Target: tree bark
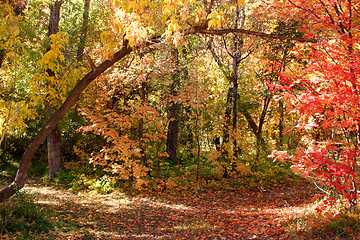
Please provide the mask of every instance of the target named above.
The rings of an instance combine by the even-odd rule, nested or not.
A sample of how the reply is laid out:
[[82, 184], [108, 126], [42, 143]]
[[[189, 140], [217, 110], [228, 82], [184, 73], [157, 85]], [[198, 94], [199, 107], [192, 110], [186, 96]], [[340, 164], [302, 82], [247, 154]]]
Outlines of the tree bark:
[[243, 34], [252, 36], [256, 36], [265, 39], [271, 39], [288, 40], [297, 41], [295, 42], [315, 43], [320, 42], [326, 40], [330, 40], [337, 37], [328, 37], [314, 38], [292, 37], [286, 36], [284, 33], [283, 35], [277, 34], [272, 34], [243, 29], [237, 29], [239, 28], [231, 29], [208, 29], [201, 26], [194, 26], [186, 30], [184, 35], [196, 34], [196, 33], [208, 35], [219, 35], [217, 36], [226, 35], [231, 33], [238, 34]]
[[[146, 167], [148, 166], [145, 150], [145, 147], [143, 143], [143, 137], [144, 129], [143, 131], [144, 125], [144, 121], [142, 116], [139, 121], [139, 126], [138, 130], [139, 136], [139, 144], [140, 152], [142, 160], [143, 165]], [[142, 105], [144, 106], [146, 102], [146, 83], [145, 81], [141, 83], [141, 93], [140, 91]]]
[[0, 49], [0, 69], [2, 66], [2, 64], [5, 58], [6, 53], [4, 49]]
[[[232, 87], [230, 86], [228, 89], [225, 107], [224, 116], [223, 134], [222, 138], [222, 142], [220, 142], [220, 137], [217, 136], [215, 139], [215, 145], [217, 150], [220, 151], [222, 155], [227, 155], [227, 151], [225, 146], [229, 141], [229, 132], [231, 124], [231, 102], [233, 102], [232, 98], [234, 92]], [[207, 45], [207, 47], [210, 51], [213, 57], [220, 69], [228, 80], [229, 80], [230, 83], [233, 79], [232, 73], [233, 73], [228, 67], [224, 65], [219, 57], [214, 50], [212, 46], [212, 41], [213, 39], [211, 38]]]
[[88, 26], [89, 18], [90, 4], [91, 0], [85, 0], [84, 5], [83, 21], [82, 28], [80, 32], [80, 39], [78, 47], [77, 56], [79, 61], [83, 60], [82, 59], [82, 55], [84, 54], [85, 45], [88, 32]]
[[[238, 158], [237, 140], [236, 136], [237, 128], [237, 106], [238, 84], [238, 80], [237, 71], [239, 62], [238, 61], [239, 55], [237, 52], [234, 54], [233, 63], [233, 92], [232, 121], [232, 130], [233, 150], [233, 160], [235, 163]], [[235, 43], [235, 49], [237, 49], [237, 43]]]
[[279, 118], [279, 127], [278, 125], [279, 133], [278, 146], [278, 150], [282, 150], [281, 149], [283, 145], [283, 132], [284, 128], [283, 123], [284, 115], [284, 111], [283, 102], [281, 98], [279, 101], [279, 106], [278, 110], [280, 115]]
[[[179, 112], [180, 106], [178, 102], [172, 99], [169, 104], [169, 122], [167, 135], [166, 150], [167, 154], [168, 152], [170, 160], [177, 160], [178, 156], [177, 155], [177, 150], [179, 130]], [[171, 88], [171, 95], [175, 98], [178, 94], [178, 90], [180, 83], [180, 65], [178, 57], [178, 50], [173, 47], [171, 51], [172, 56], [175, 66], [172, 73], [173, 82]]]
[[[52, 130], [47, 139], [48, 156], [49, 174], [49, 178], [51, 179], [57, 176], [55, 174], [61, 170], [61, 132], [58, 125]], [[57, 1], [52, 5], [50, 7], [50, 17], [48, 31], [48, 36], [50, 36], [57, 33], [59, 29], [60, 15], [60, 11], [63, 1]], [[47, 110], [50, 117], [53, 113], [53, 107], [51, 103], [48, 103]], [[48, 71], [49, 77], [54, 77], [55, 73], [49, 69]], [[48, 51], [52, 50], [49, 47], [47, 50]]]
[[223, 132], [223, 138], [222, 145], [227, 144], [229, 141], [229, 136], [230, 136], [229, 132], [231, 124], [231, 109], [230, 105], [233, 100], [233, 92], [234, 92], [232, 87], [229, 87], [228, 90], [227, 96], [225, 109], [224, 116], [225, 118]]
[[[240, 51], [243, 47], [243, 40], [241, 35], [240, 37], [235, 32], [234, 37], [234, 42], [233, 63], [233, 74], [232, 76], [233, 90], [232, 123], [232, 129], [233, 151], [233, 162], [234, 166], [236, 166], [236, 162], [238, 158], [237, 139], [236, 140], [237, 126], [237, 111], [238, 89], [238, 67], [241, 60], [241, 55]], [[240, 11], [238, 2], [236, 0], [236, 12], [235, 29], [239, 28], [238, 27], [238, 23], [240, 19]]]
[[[284, 138], [283, 134], [284, 128], [284, 104], [282, 99], [280, 98], [279, 102], [279, 106], [278, 110], [280, 115], [279, 118], [279, 135], [278, 146], [278, 150], [282, 150], [281, 149], [283, 145]], [[286, 46], [282, 60], [282, 67], [281, 71], [285, 71], [287, 61], [288, 51], [288, 46]], [[279, 80], [279, 75], [278, 78]]]
[[169, 159], [176, 160], [177, 158], [177, 150], [178, 136], [179, 130], [178, 123], [178, 113], [177, 115], [178, 109], [178, 105], [174, 102], [170, 107], [169, 111], [170, 119], [168, 127], [167, 138], [166, 147], [166, 151], [169, 155]]
[[[29, 166], [32, 158], [37, 150], [41, 144], [55, 127], [57, 123], [61, 120], [74, 104], [77, 102], [80, 95], [87, 86], [92, 82], [101, 74], [117, 62], [132, 52], [134, 48], [133, 49], [128, 46], [128, 41], [125, 41], [123, 48], [114, 54], [112, 58], [105, 61], [100, 65], [91, 71], [78, 82], [65, 101], [55, 113], [51, 117], [36, 136], [31, 142], [28, 146], [24, 153], [20, 162], [20, 166], [15, 177], [14, 181], [9, 185], [0, 191], [0, 203], [6, 200], [16, 193], [16, 189], [22, 188], [24, 186], [28, 171]], [[151, 45], [153, 43], [148, 42], [147, 45]]]
[[56, 175], [61, 169], [61, 134], [57, 125], [54, 129], [49, 135], [47, 138], [48, 155], [49, 175], [50, 179], [51, 179], [57, 176]]
[[50, 16], [48, 30], [48, 36], [50, 36], [57, 33], [59, 29], [60, 13], [61, 6], [63, 2], [64, 1], [57, 1], [52, 5], [50, 5]]

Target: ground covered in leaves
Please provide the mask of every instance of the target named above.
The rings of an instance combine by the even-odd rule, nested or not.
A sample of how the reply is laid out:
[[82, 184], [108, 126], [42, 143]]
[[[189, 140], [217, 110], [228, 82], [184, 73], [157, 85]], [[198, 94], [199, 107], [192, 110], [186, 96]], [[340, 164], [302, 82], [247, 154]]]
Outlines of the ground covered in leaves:
[[[45, 233], [36, 233], [36, 239], [300, 239], [299, 233], [293, 228], [288, 227], [290, 223], [294, 224], [294, 219], [301, 215], [311, 207], [311, 198], [314, 194], [308, 184], [298, 183], [291, 186], [274, 188], [265, 191], [229, 188], [218, 191], [199, 191], [165, 192], [150, 193], [130, 197], [126, 194], [116, 191], [106, 195], [93, 194], [89, 192], [73, 192], [56, 185], [48, 185], [33, 182], [26, 185], [25, 190], [28, 194], [35, 196], [35, 202], [48, 212], [49, 220], [56, 225], [49, 231]], [[2, 234], [3, 238], [9, 235]]]

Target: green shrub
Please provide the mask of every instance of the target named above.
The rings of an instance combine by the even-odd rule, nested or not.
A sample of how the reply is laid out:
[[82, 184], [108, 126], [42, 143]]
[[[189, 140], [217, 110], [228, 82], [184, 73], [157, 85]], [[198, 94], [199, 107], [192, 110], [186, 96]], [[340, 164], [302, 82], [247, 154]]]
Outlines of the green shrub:
[[65, 184], [68, 188], [74, 191], [78, 191], [87, 189], [95, 191], [101, 194], [106, 194], [112, 191], [113, 185], [109, 178], [105, 177], [105, 173], [102, 169], [94, 167], [93, 165], [84, 160], [80, 160], [75, 162], [69, 162], [65, 163], [63, 168], [57, 175], [54, 181], [61, 184]]
[[104, 176], [99, 179], [91, 180], [86, 181], [84, 184], [87, 188], [97, 192], [98, 193], [103, 194], [107, 194], [111, 192], [113, 190], [112, 185], [109, 178], [108, 178]]
[[62, 170], [57, 176], [55, 179], [56, 182], [66, 184], [71, 190], [76, 191], [84, 190], [86, 189], [94, 191], [101, 194], [106, 194], [110, 193], [113, 189], [113, 185], [109, 178], [105, 176], [100, 177], [95, 175], [96, 176], [88, 175], [82, 172], [78, 173], [74, 171]]

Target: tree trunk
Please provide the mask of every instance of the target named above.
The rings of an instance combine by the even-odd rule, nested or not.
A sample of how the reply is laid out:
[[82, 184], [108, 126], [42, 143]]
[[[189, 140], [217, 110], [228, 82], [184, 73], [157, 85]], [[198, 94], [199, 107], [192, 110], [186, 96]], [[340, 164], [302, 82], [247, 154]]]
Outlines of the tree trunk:
[[[47, 141], [48, 154], [49, 174], [50, 179], [56, 177], [56, 173], [61, 170], [61, 132], [58, 126], [49, 134]], [[50, 6], [50, 16], [48, 32], [49, 37], [52, 35], [57, 33], [59, 29], [60, 13], [61, 6], [64, 1], [56, 1], [54, 4]], [[49, 103], [47, 107], [49, 116], [51, 116], [53, 112], [53, 106]], [[55, 77], [54, 71], [48, 70], [49, 77]], [[47, 49], [50, 51], [50, 48]]]
[[49, 175], [50, 179], [51, 179], [57, 176], [56, 175], [61, 169], [61, 134], [60, 132], [56, 127], [49, 135], [47, 138], [48, 156], [49, 171]]
[[[236, 137], [237, 127], [237, 106], [238, 84], [238, 80], [237, 71], [239, 62], [238, 60], [239, 56], [238, 52], [235, 52], [233, 60], [233, 92], [232, 121], [232, 130], [233, 150], [233, 162], [236, 163], [238, 156], [237, 141]], [[237, 43], [235, 40], [235, 49], [237, 49]]]
[[91, 0], [85, 0], [84, 5], [83, 21], [82, 28], [80, 34], [80, 40], [78, 46], [77, 56], [80, 62], [82, 60], [82, 56], [84, 53], [84, 52], [88, 30], [89, 15], [90, 5]]
[[[242, 36], [239, 37], [238, 34], [234, 34], [234, 42], [233, 63], [233, 74], [232, 76], [233, 90], [232, 123], [232, 129], [233, 151], [233, 161], [234, 166], [236, 166], [236, 162], [238, 158], [237, 139], [236, 140], [237, 126], [237, 110], [238, 88], [238, 72], [237, 72], [240, 61], [241, 54], [238, 49], [242, 50], [243, 44]], [[237, 2], [236, 7], [236, 14], [235, 29], [239, 28], [238, 27], [238, 23], [240, 16], [240, 12], [239, 5]]]
[[177, 158], [177, 147], [179, 130], [178, 123], [178, 114], [177, 114], [179, 106], [175, 103], [170, 106], [169, 113], [169, 117], [170, 119], [168, 127], [167, 138], [166, 147], [166, 151], [169, 155], [169, 159], [176, 160]]
[[2, 66], [2, 64], [5, 58], [6, 53], [4, 49], [0, 49], [0, 69]]
[[[142, 117], [141, 117], [139, 121], [139, 126], [138, 130], [139, 138], [139, 144], [140, 152], [142, 160], [143, 165], [146, 167], [148, 166], [147, 160], [145, 152], [145, 148], [143, 142], [143, 133], [144, 121]], [[146, 82], [142, 82], [141, 85], [141, 98], [143, 107], [146, 102]]]
[[[228, 90], [226, 104], [224, 116], [225, 117], [225, 121], [223, 131], [223, 138], [222, 145], [224, 149], [224, 145], [228, 143], [229, 141], [229, 132], [231, 124], [231, 109], [230, 105], [233, 100], [233, 92], [234, 92], [232, 87], [229, 87]], [[226, 153], [228, 152], [223, 152]]]
[[[283, 141], [284, 121], [284, 108], [283, 101], [280, 97], [279, 104], [279, 108], [278, 110], [280, 115], [279, 120], [279, 135], [278, 146], [278, 150], [282, 150], [281, 149], [283, 145]], [[281, 71], [284, 72], [286, 67], [288, 52], [288, 46], [285, 47], [283, 58], [282, 61], [282, 67]], [[278, 78], [279, 80], [279, 77]]]
[[[169, 155], [169, 159], [175, 162], [178, 158], [177, 153], [177, 149], [179, 130], [179, 114], [180, 106], [178, 102], [170, 99], [169, 108], [169, 123], [168, 127], [166, 147], [166, 151]], [[174, 97], [178, 95], [178, 90], [180, 83], [180, 65], [178, 57], [178, 50], [173, 47], [171, 52], [175, 66], [172, 72], [172, 76], [173, 82], [171, 88], [171, 95]]]
[[280, 114], [279, 119], [279, 127], [278, 125], [279, 133], [278, 146], [278, 150], [282, 150], [281, 149], [283, 145], [283, 131], [284, 125], [283, 127], [284, 111], [283, 102], [281, 98], [279, 101], [279, 106], [278, 110]]
[[196, 181], [198, 182], [200, 175], [200, 153], [201, 149], [200, 140], [199, 132], [197, 124], [196, 125], [196, 138], [197, 148], [197, 152], [196, 156], [197, 166]]
[[[128, 41], [125, 41], [123, 48], [114, 54], [112, 58], [105, 61], [100, 65], [93, 70], [92, 70], [78, 82], [60, 108], [55, 112], [28, 146], [23, 155], [20, 162], [20, 166], [15, 177], [14, 181], [9, 185], [0, 191], [0, 203], [6, 200], [16, 193], [16, 189], [22, 188], [24, 186], [28, 171], [29, 166], [34, 155], [36, 151], [42, 143], [54, 128], [56, 125], [65, 115], [76, 102], [77, 102], [80, 95], [88, 85], [96, 79], [99, 75], [136, 49], [136, 47], [130, 48], [128, 45]], [[149, 42], [145, 45], [150, 45], [154, 43]]]

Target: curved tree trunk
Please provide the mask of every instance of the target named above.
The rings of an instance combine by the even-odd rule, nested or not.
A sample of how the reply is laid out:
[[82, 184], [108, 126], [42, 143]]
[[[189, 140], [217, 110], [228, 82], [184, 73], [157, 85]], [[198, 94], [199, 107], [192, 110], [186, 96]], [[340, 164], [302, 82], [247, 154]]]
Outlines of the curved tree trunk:
[[115, 53], [111, 59], [105, 61], [100, 65], [90, 72], [78, 82], [65, 101], [61, 106], [51, 117], [32, 141], [28, 146], [24, 153], [20, 163], [20, 166], [15, 177], [15, 179], [11, 184], [0, 191], [0, 203], [6, 200], [16, 193], [16, 189], [22, 188], [24, 186], [28, 171], [29, 166], [32, 158], [37, 150], [41, 144], [55, 127], [57, 123], [61, 120], [70, 109], [77, 101], [80, 95], [86, 87], [98, 77], [102, 73], [113, 65], [118, 61], [123, 58], [129, 54], [133, 51], [128, 45], [128, 41], [124, 41], [124, 46], [121, 50]]
[[[92, 82], [101, 74], [121, 59], [129, 54], [138, 47], [129, 48], [128, 41], [125, 40], [123, 48], [114, 54], [112, 58], [105, 61], [99, 66], [94, 68], [82, 79], [78, 82], [65, 101], [55, 113], [51, 117], [28, 146], [23, 155], [20, 162], [20, 166], [13, 182], [9, 185], [0, 191], [0, 203], [9, 198], [16, 193], [16, 189], [21, 188], [24, 186], [30, 163], [35, 153], [41, 144], [54, 128], [57, 124], [77, 101], [80, 95], [87, 86]], [[227, 29], [219, 30], [207, 29], [207, 25], [201, 25], [199, 26], [194, 26], [188, 29], [184, 32], [184, 36], [198, 33], [216, 35], [222, 35], [230, 33], [238, 33], [245, 34], [272, 39], [283, 39], [294, 40], [300, 42], [319, 42], [321, 39], [309, 39], [298, 37], [290, 37], [274, 34], [269, 34], [241, 29]], [[147, 47], [159, 41], [156, 38], [144, 43]]]

